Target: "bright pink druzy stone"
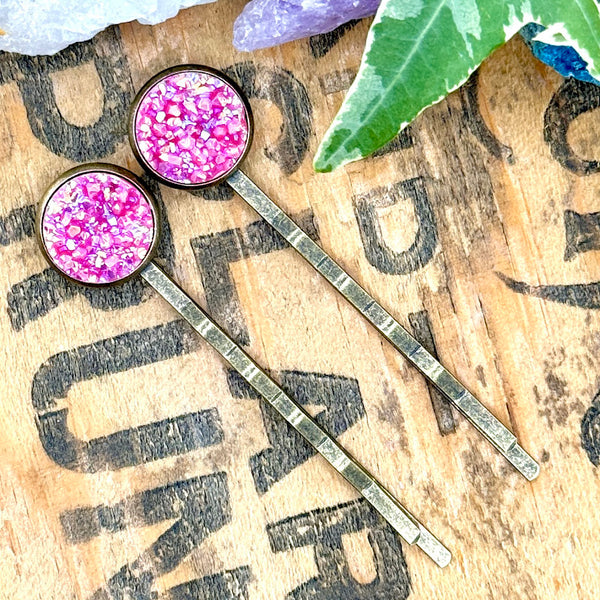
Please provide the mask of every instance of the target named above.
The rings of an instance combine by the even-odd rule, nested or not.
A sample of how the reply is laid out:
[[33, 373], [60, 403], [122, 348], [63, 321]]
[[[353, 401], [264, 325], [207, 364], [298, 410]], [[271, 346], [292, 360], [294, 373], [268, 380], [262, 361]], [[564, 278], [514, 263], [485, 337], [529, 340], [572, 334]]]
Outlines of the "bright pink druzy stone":
[[134, 127], [138, 150], [149, 167], [165, 179], [175, 183], [189, 186], [208, 184], [232, 170], [245, 151], [249, 138], [248, 117], [244, 103], [236, 91], [226, 82], [214, 74], [197, 70], [187, 70], [167, 76], [153, 85], [142, 97], [136, 113]]
[[56, 190], [47, 202], [42, 216], [41, 231], [43, 244], [54, 265], [63, 273], [84, 284], [103, 284], [116, 282], [130, 275], [144, 261], [152, 246], [155, 234], [155, 218], [152, 206], [142, 191], [126, 179], [114, 174], [103, 172], [91, 172], [77, 175], [67, 181]]

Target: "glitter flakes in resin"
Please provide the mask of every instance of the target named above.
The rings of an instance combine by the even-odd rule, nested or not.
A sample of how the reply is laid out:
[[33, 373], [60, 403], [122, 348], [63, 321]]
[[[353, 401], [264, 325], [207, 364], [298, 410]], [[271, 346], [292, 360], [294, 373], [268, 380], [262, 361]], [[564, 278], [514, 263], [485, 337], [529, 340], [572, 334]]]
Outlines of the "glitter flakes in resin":
[[62, 184], [46, 202], [41, 223], [41, 235], [44, 246], [51, 260], [58, 269], [71, 278], [85, 284], [103, 284], [116, 282], [129, 276], [137, 269], [150, 252], [155, 236], [155, 217], [152, 205], [142, 191], [125, 178], [105, 172], [90, 172], [77, 175]]
[[231, 171], [243, 155], [249, 140], [249, 124], [245, 104], [236, 91], [226, 82], [214, 74], [198, 70], [186, 70], [168, 75], [151, 86], [141, 98], [136, 112], [134, 126], [135, 140], [139, 152], [146, 163], [153, 171], [168, 181], [182, 185], [208, 185]]

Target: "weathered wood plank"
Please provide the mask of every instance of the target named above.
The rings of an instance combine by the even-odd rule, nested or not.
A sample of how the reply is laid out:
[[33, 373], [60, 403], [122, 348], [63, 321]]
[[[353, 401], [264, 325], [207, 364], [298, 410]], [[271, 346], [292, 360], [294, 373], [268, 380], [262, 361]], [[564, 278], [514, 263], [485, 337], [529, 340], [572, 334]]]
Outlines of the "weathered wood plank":
[[[123, 25], [50, 58], [0, 57], [0, 161], [1, 359], [5, 371], [0, 408], [0, 598], [55, 599], [194, 598], [395, 598], [594, 598], [597, 590], [600, 437], [599, 364], [600, 286], [597, 140], [600, 129], [598, 88], [565, 80], [533, 59], [519, 39], [496, 52], [461, 91], [427, 111], [381, 155], [324, 176], [313, 173], [310, 160], [357, 67], [368, 24], [364, 21], [330, 35], [248, 55], [233, 51], [231, 29], [240, 1], [192, 8], [160, 26]], [[251, 96], [258, 129], [245, 169], [279, 205], [298, 219], [342, 265], [402, 323], [433, 346], [441, 360], [513, 431], [543, 466], [539, 479], [529, 485], [458, 415], [446, 412], [419, 374], [239, 199], [222, 189], [195, 195], [156, 186], [169, 224], [160, 256], [175, 278], [299, 400], [455, 552], [452, 564], [441, 571], [415, 548], [405, 546], [319, 457], [315, 457], [141, 281], [107, 291], [86, 292], [65, 284], [47, 268], [32, 236], [33, 205], [56, 174], [81, 161], [105, 160], [140, 171], [125, 140], [126, 111], [136, 89], [158, 69], [189, 60], [227, 69]]]

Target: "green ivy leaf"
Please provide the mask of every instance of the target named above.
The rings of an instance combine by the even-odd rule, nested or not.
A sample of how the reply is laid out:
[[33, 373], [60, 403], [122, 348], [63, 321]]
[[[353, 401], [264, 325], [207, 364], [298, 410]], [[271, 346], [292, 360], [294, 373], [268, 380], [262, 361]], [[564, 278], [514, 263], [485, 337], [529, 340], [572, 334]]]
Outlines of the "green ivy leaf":
[[511, 37], [525, 24], [535, 22], [548, 28], [535, 38], [549, 43], [573, 46], [588, 64], [588, 69], [594, 78], [600, 76], [600, 10], [593, 0], [383, 0], [369, 32], [361, 66], [340, 110], [325, 136], [316, 154], [314, 165], [317, 171], [325, 172], [368, 155], [384, 145], [421, 112], [461, 85], [491, 52]]

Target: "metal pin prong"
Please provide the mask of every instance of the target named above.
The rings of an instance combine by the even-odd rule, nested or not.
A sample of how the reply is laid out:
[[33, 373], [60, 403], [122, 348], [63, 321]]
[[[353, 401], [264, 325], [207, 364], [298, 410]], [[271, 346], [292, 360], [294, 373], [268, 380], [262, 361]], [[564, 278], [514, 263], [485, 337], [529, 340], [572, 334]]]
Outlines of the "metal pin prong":
[[493, 446], [497, 448], [521, 474], [529, 480], [535, 479], [539, 471], [539, 466], [517, 442], [516, 437], [398, 322], [321, 248], [283, 211], [239, 169], [229, 175], [227, 182], [253, 209], [279, 233], [397, 349], [436, 387], [447, 397]]
[[298, 404], [289, 396], [221, 329], [211, 319], [191, 298], [154, 263], [150, 262], [139, 274], [224, 358], [263, 398], [331, 464], [334, 469], [359, 491], [362, 495], [405, 541], [418, 546], [441, 567], [447, 565], [450, 559], [450, 552], [371, 474], [359, 463]]
[[531, 481], [535, 480], [539, 474], [540, 470], [539, 464], [516, 442], [508, 451], [500, 451], [512, 465], [516, 469], [527, 479]]
[[416, 545], [420, 547], [438, 566], [442, 568], [448, 565], [452, 556], [449, 550], [435, 537], [425, 528], [421, 528], [419, 537], [417, 540]]

